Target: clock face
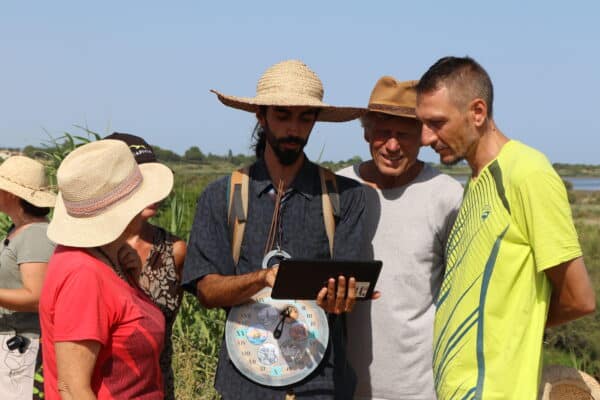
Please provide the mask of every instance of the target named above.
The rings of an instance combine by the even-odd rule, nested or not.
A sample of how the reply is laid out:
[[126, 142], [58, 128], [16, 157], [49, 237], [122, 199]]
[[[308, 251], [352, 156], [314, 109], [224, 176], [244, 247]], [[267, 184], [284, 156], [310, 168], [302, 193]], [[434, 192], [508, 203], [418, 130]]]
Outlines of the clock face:
[[270, 297], [271, 289], [267, 288], [254, 295], [249, 303], [232, 308], [228, 316], [225, 329], [226, 343], [230, 358], [239, 371], [248, 378], [260, 384], [270, 386], [286, 386], [302, 380], [318, 367], [323, 357], [329, 340], [328, 321], [325, 312], [313, 301], [275, 300]]

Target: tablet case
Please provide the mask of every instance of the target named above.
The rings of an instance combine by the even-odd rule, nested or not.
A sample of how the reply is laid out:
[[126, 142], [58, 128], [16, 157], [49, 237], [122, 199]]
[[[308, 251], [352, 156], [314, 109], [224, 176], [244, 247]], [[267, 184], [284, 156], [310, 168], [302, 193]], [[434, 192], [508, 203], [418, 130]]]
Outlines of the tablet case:
[[382, 261], [354, 261], [285, 259], [280, 262], [279, 268], [272, 292], [271, 297], [275, 299], [315, 300], [319, 291], [326, 286], [329, 278], [336, 278], [341, 275], [347, 278], [354, 277], [356, 281], [356, 300], [363, 300], [371, 299], [382, 265]]

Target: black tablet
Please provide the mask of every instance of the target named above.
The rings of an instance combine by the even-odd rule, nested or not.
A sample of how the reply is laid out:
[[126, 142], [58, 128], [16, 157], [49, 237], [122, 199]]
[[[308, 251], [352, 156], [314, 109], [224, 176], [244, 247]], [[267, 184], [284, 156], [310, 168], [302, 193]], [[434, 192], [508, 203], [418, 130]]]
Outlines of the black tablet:
[[382, 266], [382, 261], [352, 261], [284, 259], [279, 263], [279, 268], [272, 292], [271, 297], [277, 299], [315, 300], [319, 291], [327, 284], [329, 278], [336, 278], [341, 275], [347, 278], [354, 277], [356, 281], [356, 300], [366, 300], [371, 298]]

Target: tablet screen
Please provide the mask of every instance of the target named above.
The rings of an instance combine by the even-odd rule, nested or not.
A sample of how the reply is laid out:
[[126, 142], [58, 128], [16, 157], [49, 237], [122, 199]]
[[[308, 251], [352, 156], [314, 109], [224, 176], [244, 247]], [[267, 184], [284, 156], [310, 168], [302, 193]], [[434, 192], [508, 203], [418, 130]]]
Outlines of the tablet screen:
[[326, 286], [329, 278], [336, 278], [341, 275], [347, 278], [354, 277], [356, 281], [356, 300], [366, 300], [371, 298], [382, 266], [382, 261], [350, 261], [328, 260], [307, 260], [287, 259], [280, 262], [276, 280], [272, 292], [272, 298], [277, 299], [315, 300], [319, 291]]

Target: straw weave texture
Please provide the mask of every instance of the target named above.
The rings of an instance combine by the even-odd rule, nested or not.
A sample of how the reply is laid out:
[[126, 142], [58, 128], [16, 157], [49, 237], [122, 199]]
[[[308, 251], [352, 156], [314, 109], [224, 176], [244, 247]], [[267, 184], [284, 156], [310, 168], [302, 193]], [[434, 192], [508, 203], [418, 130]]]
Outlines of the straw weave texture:
[[116, 240], [135, 216], [146, 207], [163, 199], [170, 193], [173, 185], [173, 174], [169, 168], [159, 163], [149, 163], [138, 165], [128, 146], [120, 140], [100, 140], [77, 148], [64, 159], [57, 173], [59, 191], [53, 218], [48, 228], [48, 237], [56, 243], [69, 246], [86, 248], [100, 246]]
[[0, 167], [0, 190], [4, 190], [21, 198], [38, 207], [50, 207], [54, 206], [56, 195], [50, 191], [43, 164], [28, 157], [22, 156], [12, 156], [4, 161]]
[[320, 112], [317, 119], [321, 121], [338, 122], [348, 121], [360, 117], [366, 110], [361, 108], [351, 107], [337, 107], [326, 104], [322, 101], [324, 93], [323, 85], [316, 73], [299, 60], [288, 60], [276, 64], [267, 69], [258, 82], [255, 97], [251, 98], [225, 95], [215, 90], [210, 91], [216, 94], [221, 102], [228, 106], [250, 112], [257, 112], [259, 106], [282, 106], [291, 107], [298, 106], [319, 108]]
[[63, 199], [70, 202], [77, 202], [100, 198], [111, 192], [130, 176], [138, 166], [133, 157], [124, 158], [118, 151], [107, 152], [103, 146], [86, 146], [80, 148], [80, 151], [71, 157], [72, 153], [64, 159], [63, 164], [69, 168], [59, 168], [57, 178]]

